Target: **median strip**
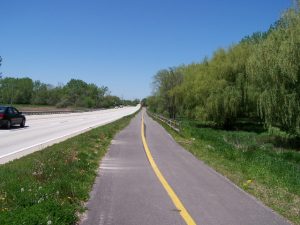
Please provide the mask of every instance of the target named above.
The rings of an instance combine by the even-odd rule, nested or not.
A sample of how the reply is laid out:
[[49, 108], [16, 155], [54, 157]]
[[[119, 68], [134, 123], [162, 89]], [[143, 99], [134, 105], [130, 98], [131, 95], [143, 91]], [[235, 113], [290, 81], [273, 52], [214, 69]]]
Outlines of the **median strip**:
[[162, 173], [160, 171], [152, 156], [151, 152], [149, 148], [145, 137], [144, 122], [144, 114], [143, 112], [142, 116], [141, 135], [144, 148], [146, 154], [150, 164], [154, 172], [159, 180], [171, 199], [176, 208], [179, 212], [181, 216], [186, 223], [188, 225], [196, 225], [195, 221], [194, 220], [188, 212], [179, 198], [176, 194], [175, 192], [164, 177]]
[[40, 151], [0, 166], [0, 225], [7, 225], [30, 224], [52, 224], [69, 225], [76, 224], [79, 217], [79, 213], [85, 211], [84, 202], [89, 199], [89, 194], [95, 179], [98, 173], [99, 161], [106, 152], [112, 140], [116, 133], [128, 125], [133, 115], [131, 115], [109, 124], [92, 130]]

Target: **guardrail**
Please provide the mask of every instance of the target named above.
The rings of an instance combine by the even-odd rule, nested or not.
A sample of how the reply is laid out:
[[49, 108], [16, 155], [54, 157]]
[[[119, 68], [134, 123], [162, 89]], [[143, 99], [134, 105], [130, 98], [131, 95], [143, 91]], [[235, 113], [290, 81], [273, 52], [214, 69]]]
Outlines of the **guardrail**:
[[96, 109], [94, 110], [73, 110], [51, 111], [22, 111], [22, 114], [27, 115], [42, 115], [57, 114], [74, 113], [88, 112], [99, 111], [104, 109]]
[[[22, 114], [27, 115], [41, 115], [56, 114], [73, 113], [79, 113], [88, 112], [92, 112], [104, 110], [109, 109], [113, 109], [113, 108], [96, 108], [98, 109], [84, 110], [55, 110], [51, 111], [53, 110], [47, 111], [22, 111]], [[124, 107], [119, 107], [122, 108]], [[114, 108], [114, 110], [115, 109], [117, 108]]]
[[177, 132], [180, 132], [180, 125], [178, 121], [167, 118], [158, 114], [152, 113], [148, 111], [146, 112], [155, 118], [161, 121], [166, 124], [171, 128]]

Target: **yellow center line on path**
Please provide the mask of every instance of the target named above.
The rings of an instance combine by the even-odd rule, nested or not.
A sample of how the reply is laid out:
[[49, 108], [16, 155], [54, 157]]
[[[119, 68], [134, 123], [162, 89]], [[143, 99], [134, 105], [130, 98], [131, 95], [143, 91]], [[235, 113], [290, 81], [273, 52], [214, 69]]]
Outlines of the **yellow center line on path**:
[[146, 141], [144, 127], [144, 112], [142, 115], [142, 119], [141, 132], [142, 140], [146, 154], [151, 166], [162, 185], [167, 192], [172, 201], [175, 206], [186, 223], [188, 225], [196, 225], [195, 221], [193, 219], [188, 212], [179, 198], [171, 187], [166, 180], [163, 175], [160, 171], [152, 156], [151, 152]]

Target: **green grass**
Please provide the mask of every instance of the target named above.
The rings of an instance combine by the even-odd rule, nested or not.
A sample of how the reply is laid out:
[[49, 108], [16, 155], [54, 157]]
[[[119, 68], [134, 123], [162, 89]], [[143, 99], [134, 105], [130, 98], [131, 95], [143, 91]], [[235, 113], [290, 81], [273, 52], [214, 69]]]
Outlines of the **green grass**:
[[285, 147], [278, 147], [278, 137], [266, 132], [232, 131], [227, 131], [202, 127], [194, 122], [184, 122], [182, 125], [182, 130], [179, 134], [164, 124], [165, 129], [171, 133], [175, 140], [197, 157], [231, 180], [243, 189], [255, 196], [267, 205], [291, 221], [295, 224], [300, 224], [300, 152], [294, 149], [289, 149]]
[[133, 116], [128, 116], [113, 123], [97, 128], [58, 144], [51, 146], [44, 150], [0, 166], [0, 225], [17, 225], [26, 224], [30, 225], [51, 224], [60, 225], [75, 224], [78, 219], [78, 213], [84, 211], [84, 202], [88, 200], [90, 191], [97, 173], [99, 161], [105, 154], [112, 139], [116, 133], [128, 125]]

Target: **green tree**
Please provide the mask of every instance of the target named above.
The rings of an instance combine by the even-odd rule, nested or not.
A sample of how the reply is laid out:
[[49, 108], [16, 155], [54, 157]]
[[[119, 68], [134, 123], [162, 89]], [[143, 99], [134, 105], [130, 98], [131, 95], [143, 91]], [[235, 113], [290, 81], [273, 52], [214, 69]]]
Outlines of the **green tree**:
[[48, 85], [45, 84], [39, 81], [35, 81], [33, 84], [33, 91], [31, 100], [31, 104], [43, 105], [47, 105], [48, 103], [49, 93], [48, 89]]
[[300, 134], [299, 130], [300, 120], [300, 34], [300, 17], [298, 12], [294, 10], [290, 10], [284, 14], [277, 26], [268, 36], [263, 42], [256, 46], [255, 50], [249, 61], [247, 68], [251, 77], [253, 84], [256, 85], [260, 92], [258, 102], [259, 110], [259, 114], [268, 126], [275, 126], [291, 133], [296, 133]]
[[159, 71], [154, 77], [154, 81], [153, 84], [154, 88], [154, 92], [157, 96], [161, 105], [161, 111], [166, 112], [167, 112], [169, 117], [171, 118], [175, 118], [178, 111], [178, 108], [176, 104], [176, 98], [175, 94], [174, 89], [177, 86], [181, 83], [183, 79], [183, 75], [177, 70], [173, 68]]
[[33, 81], [29, 78], [16, 78], [6, 77], [3, 79], [1, 79], [1, 86], [3, 103], [10, 104], [14, 103], [21, 104], [28, 104], [30, 103], [33, 89]]

